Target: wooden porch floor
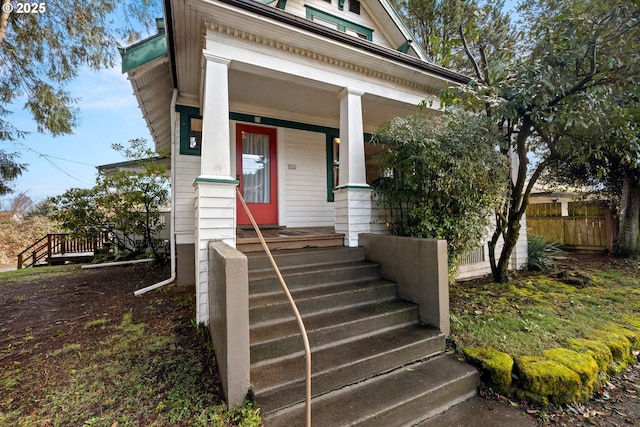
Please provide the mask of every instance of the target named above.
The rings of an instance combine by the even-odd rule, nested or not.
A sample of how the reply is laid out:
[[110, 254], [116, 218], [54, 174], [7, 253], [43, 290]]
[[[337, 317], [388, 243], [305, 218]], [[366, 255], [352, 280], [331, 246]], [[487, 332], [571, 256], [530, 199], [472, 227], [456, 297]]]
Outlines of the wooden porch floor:
[[[318, 247], [341, 246], [344, 244], [344, 234], [335, 233], [334, 227], [315, 227], [293, 228], [270, 226], [260, 227], [267, 244], [271, 250], [288, 249], [299, 249], [309, 247]], [[263, 250], [262, 246], [252, 226], [238, 226], [236, 234], [236, 246], [238, 250], [245, 253], [250, 252], [258, 252]]]

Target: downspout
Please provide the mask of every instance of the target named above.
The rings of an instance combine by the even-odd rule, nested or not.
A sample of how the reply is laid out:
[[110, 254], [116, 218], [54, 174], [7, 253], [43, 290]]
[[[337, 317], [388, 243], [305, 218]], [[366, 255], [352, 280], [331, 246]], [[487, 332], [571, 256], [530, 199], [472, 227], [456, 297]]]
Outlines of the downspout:
[[139, 296], [149, 291], [156, 289], [173, 282], [176, 278], [176, 252], [175, 229], [175, 171], [176, 156], [175, 149], [175, 133], [176, 129], [175, 118], [175, 108], [178, 90], [174, 88], [171, 101], [170, 109], [171, 131], [171, 199], [170, 222], [171, 229], [170, 242], [170, 252], [171, 274], [170, 278], [144, 288], [138, 290], [134, 292], [134, 296]]

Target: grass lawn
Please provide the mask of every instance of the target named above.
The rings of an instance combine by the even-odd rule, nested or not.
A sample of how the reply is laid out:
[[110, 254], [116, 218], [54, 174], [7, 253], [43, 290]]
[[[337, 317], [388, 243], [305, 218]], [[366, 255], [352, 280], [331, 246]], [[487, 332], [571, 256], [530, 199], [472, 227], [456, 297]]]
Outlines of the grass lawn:
[[588, 284], [580, 287], [566, 283], [543, 274], [521, 277], [508, 284], [459, 282], [450, 289], [452, 334], [458, 346], [490, 346], [515, 356], [528, 355], [540, 355], [545, 349], [566, 345], [569, 338], [585, 337], [610, 328], [624, 327], [640, 329], [640, 280], [637, 276], [615, 271], [593, 271]]
[[[546, 351], [556, 348], [569, 347], [576, 338], [607, 342], [611, 341], [611, 337], [624, 335], [632, 345], [624, 351], [631, 352], [637, 350], [640, 333], [640, 271], [637, 261], [627, 261], [595, 262], [596, 257], [587, 255], [570, 255], [559, 267], [558, 271], [550, 274], [521, 274], [510, 283], [500, 284], [485, 280], [457, 283], [450, 288], [451, 313], [451, 338], [457, 349], [464, 353], [466, 348], [492, 348], [512, 356], [516, 361], [524, 356], [544, 357]], [[609, 374], [621, 370], [626, 364], [614, 364], [608, 368]], [[599, 257], [606, 261], [608, 257]]]

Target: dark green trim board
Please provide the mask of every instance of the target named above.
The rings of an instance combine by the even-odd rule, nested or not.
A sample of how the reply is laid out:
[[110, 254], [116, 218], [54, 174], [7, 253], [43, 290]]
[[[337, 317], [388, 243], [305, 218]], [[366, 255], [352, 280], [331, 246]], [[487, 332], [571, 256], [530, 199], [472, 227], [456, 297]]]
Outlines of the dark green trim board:
[[335, 190], [350, 189], [351, 189], [372, 190], [371, 186], [365, 184], [363, 185], [345, 185], [336, 187]]
[[292, 121], [265, 117], [239, 113], [230, 112], [229, 119], [233, 120], [250, 123], [258, 125], [264, 125], [302, 130], [321, 133], [331, 133], [335, 135], [339, 132], [339, 129], [328, 127]]
[[199, 147], [194, 149], [189, 147], [189, 126], [190, 118], [202, 118], [199, 109], [200, 108], [180, 105], [176, 105], [176, 111], [180, 113], [180, 154], [185, 155], [192, 155], [201, 156], [201, 148]]
[[[285, 9], [287, 0], [277, 0], [277, 2], [276, 7], [279, 9], [283, 10]], [[262, 4], [270, 4], [276, 1], [276, 0], [260, 0]]]
[[306, 13], [306, 18], [312, 22], [314, 16], [336, 24], [339, 30], [344, 32], [347, 28], [367, 36], [367, 40], [372, 41], [373, 37], [373, 30], [331, 14], [330, 14], [307, 5], [305, 5]]
[[335, 137], [338, 137], [339, 131], [334, 134], [328, 133], [325, 134], [326, 140], [326, 167], [327, 175], [326, 173], [327, 195], [327, 202], [334, 202], [334, 196], [333, 192], [334, 188], [333, 183], [333, 167], [334, 163], [333, 152], [333, 141]]
[[194, 183], [216, 183], [237, 185], [239, 184], [239, 180], [230, 179], [226, 179], [206, 178], [198, 177], [194, 179]]
[[125, 73], [147, 63], [148, 62], [161, 56], [167, 54], [167, 42], [165, 33], [161, 32], [127, 48], [119, 48], [122, 61], [122, 72]]
[[399, 47], [398, 48], [397, 50], [403, 53], [408, 53], [408, 52], [412, 45], [412, 40], [407, 40], [404, 44]]

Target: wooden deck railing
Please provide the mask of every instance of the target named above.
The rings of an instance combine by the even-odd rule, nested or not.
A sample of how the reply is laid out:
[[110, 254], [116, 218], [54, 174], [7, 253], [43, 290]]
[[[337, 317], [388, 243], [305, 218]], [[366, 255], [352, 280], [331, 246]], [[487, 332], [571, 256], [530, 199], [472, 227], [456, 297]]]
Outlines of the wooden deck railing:
[[79, 237], [75, 238], [71, 238], [69, 233], [50, 233], [38, 240], [19, 254], [18, 253], [17, 268], [19, 269], [46, 263], [49, 263], [52, 257], [58, 255], [68, 255], [95, 252], [95, 250], [103, 246], [108, 239], [106, 233], [102, 233], [94, 238], [85, 238]]

